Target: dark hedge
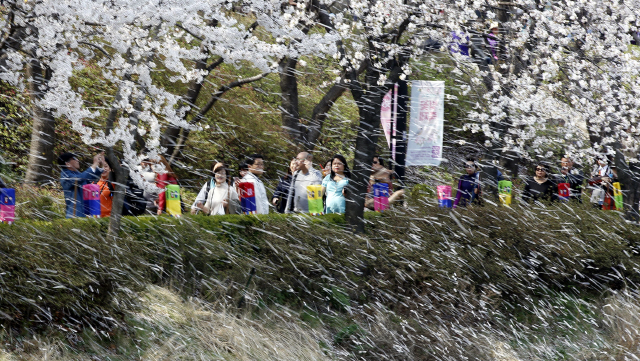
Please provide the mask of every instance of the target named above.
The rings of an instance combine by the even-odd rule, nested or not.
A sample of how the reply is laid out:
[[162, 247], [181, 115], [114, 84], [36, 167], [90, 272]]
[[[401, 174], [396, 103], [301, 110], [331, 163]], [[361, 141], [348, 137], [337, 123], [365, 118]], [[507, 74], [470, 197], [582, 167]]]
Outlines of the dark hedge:
[[236, 306], [253, 305], [259, 307], [276, 303], [307, 310], [314, 315], [338, 312], [348, 314], [367, 305], [381, 305], [401, 315], [426, 314], [437, 309], [440, 317], [454, 317], [466, 308], [478, 307], [478, 300], [489, 300], [499, 307], [514, 307], [551, 292], [567, 292], [588, 296], [612, 288], [635, 287], [640, 281], [638, 272], [639, 228], [625, 222], [618, 213], [593, 210], [581, 205], [557, 205], [537, 209], [479, 207], [454, 211], [425, 206], [367, 215], [367, 235], [353, 235], [345, 230], [344, 217], [337, 215], [315, 217], [282, 215], [206, 217], [202, 216], [125, 218], [121, 240], [111, 244], [104, 239], [108, 219], [60, 220], [52, 222], [19, 222], [12, 226], [0, 225], [0, 311], [6, 322], [20, 322], [70, 325], [94, 322], [116, 322], [123, 311], [135, 307], [135, 294], [149, 283], [169, 285], [186, 296], [195, 296]]

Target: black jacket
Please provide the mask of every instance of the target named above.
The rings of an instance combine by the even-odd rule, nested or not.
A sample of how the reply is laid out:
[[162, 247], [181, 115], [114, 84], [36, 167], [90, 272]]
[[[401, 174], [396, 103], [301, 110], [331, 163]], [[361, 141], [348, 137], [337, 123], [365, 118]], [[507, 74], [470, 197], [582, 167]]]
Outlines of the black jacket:
[[288, 195], [292, 177], [288, 174], [282, 177], [281, 177], [273, 196], [273, 198], [278, 198], [279, 202], [276, 209], [278, 213], [285, 213], [285, 209], [287, 201], [287, 197]]
[[523, 193], [523, 199], [528, 202], [531, 203], [538, 200], [547, 200], [556, 201], [557, 199], [558, 188], [556, 183], [552, 181], [548, 178], [544, 183], [539, 184], [536, 180], [532, 177], [527, 179]]

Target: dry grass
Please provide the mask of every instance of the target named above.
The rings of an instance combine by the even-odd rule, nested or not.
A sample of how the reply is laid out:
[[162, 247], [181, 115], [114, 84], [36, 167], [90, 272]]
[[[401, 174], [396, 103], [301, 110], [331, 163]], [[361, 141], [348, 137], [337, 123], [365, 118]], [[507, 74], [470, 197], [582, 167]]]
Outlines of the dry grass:
[[607, 331], [610, 341], [612, 359], [617, 360], [640, 360], [640, 302], [637, 295], [632, 295], [628, 293], [620, 293], [613, 296], [609, 297], [602, 308], [603, 314], [603, 324]]
[[[194, 360], [319, 360], [328, 359], [319, 345], [320, 340], [330, 344], [325, 335], [302, 327], [292, 316], [273, 314], [271, 319], [261, 319], [259, 323], [245, 318], [241, 318], [226, 312], [211, 309], [211, 305], [182, 301], [179, 296], [163, 288], [151, 287], [149, 292], [145, 295], [145, 307], [143, 312], [138, 315], [139, 319], [153, 325], [156, 329], [158, 345], [142, 355], [142, 360], [173, 360], [177, 359]], [[165, 338], [161, 334], [169, 336]]]
[[305, 328], [294, 314], [280, 313], [273, 313], [268, 317], [255, 321], [220, 310], [214, 310], [212, 305], [191, 301], [184, 301], [176, 294], [164, 288], [150, 286], [147, 293], [143, 296], [141, 312], [132, 318], [142, 326], [140, 338], [136, 343], [146, 346], [138, 350], [138, 355], [130, 356], [119, 355], [116, 351], [101, 348], [96, 343], [89, 342], [93, 352], [89, 353], [79, 353], [70, 349], [68, 345], [62, 341], [40, 340], [34, 339], [23, 342], [22, 351], [10, 353], [0, 349], [0, 361], [29, 361], [42, 360], [53, 361], [116, 360], [141, 360], [148, 361], [175, 360], [319, 360], [330, 359], [319, 345], [320, 341], [331, 344], [327, 334]]
[[[62, 361], [131, 360], [159, 361], [164, 360], [302, 360], [357, 359], [358, 355], [343, 349], [323, 349], [320, 345], [333, 345], [333, 336], [324, 328], [311, 329], [300, 322], [297, 314], [286, 310], [274, 311], [258, 319], [250, 319], [224, 310], [222, 306], [191, 300], [185, 301], [176, 294], [164, 288], [150, 286], [142, 298], [142, 307], [140, 312], [132, 316], [133, 324], [140, 331], [135, 342], [137, 349], [127, 354], [104, 347], [85, 339], [85, 352], [79, 352], [70, 348], [70, 343], [60, 340], [34, 339], [23, 341], [21, 350], [10, 353], [0, 349], [0, 361], [32, 361], [39, 360]], [[552, 350], [560, 345], [547, 341], [532, 344], [527, 348], [513, 349], [504, 336], [490, 329], [476, 329], [474, 351], [465, 356], [470, 360], [487, 360], [510, 361], [555, 359], [562, 354], [561, 359], [584, 360], [640, 360], [640, 302], [635, 295], [621, 293], [608, 297], [602, 304], [594, 305], [592, 316], [599, 321], [588, 330], [583, 328], [577, 333], [590, 333], [589, 337], [572, 339], [573, 346], [565, 349], [568, 353]], [[366, 343], [381, 358], [393, 360], [415, 360], [415, 346], [412, 341], [416, 335], [406, 324], [391, 321], [388, 314], [379, 312], [368, 322], [359, 324], [364, 334], [356, 338]], [[455, 348], [460, 338], [475, 330], [461, 328], [452, 332], [443, 324], [429, 324], [433, 332], [440, 335], [437, 343], [448, 348]], [[541, 353], [543, 347], [552, 348]], [[600, 346], [593, 346], [596, 340]]]

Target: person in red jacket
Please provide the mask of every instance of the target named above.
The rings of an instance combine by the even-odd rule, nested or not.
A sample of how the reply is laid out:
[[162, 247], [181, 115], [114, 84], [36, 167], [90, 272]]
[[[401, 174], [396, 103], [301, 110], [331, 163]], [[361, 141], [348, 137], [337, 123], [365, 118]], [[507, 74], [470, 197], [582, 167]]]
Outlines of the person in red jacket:
[[157, 173], [156, 182], [156, 186], [161, 189], [160, 193], [158, 194], [157, 207], [157, 214], [161, 215], [166, 208], [166, 201], [164, 188], [169, 184], [177, 184], [177, 178], [170, 165], [166, 159], [160, 154], [158, 163], [164, 165], [164, 170]]

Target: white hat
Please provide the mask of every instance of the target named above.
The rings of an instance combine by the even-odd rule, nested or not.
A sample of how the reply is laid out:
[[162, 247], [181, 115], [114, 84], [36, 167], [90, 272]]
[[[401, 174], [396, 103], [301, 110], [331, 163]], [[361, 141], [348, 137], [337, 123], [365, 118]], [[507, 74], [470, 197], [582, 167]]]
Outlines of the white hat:
[[497, 22], [492, 22], [490, 25], [489, 30], [490, 30], [494, 28], [499, 28], [499, 23]]

